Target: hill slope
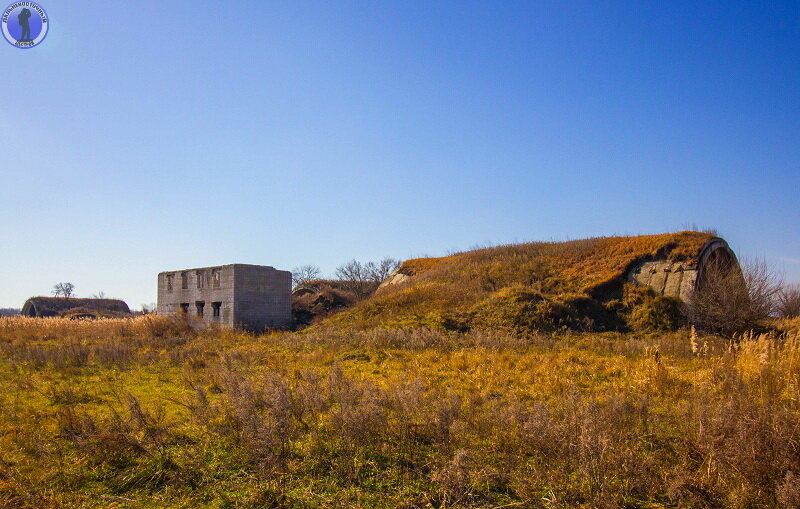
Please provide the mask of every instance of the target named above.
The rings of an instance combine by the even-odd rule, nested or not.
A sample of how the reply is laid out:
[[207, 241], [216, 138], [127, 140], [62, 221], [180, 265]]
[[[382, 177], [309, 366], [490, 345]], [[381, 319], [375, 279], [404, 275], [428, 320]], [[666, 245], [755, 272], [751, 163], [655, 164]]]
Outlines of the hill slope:
[[607, 237], [561, 242], [535, 242], [481, 249], [438, 258], [419, 258], [404, 262], [393, 281], [402, 280], [399, 284], [384, 285], [375, 295], [326, 321], [330, 326], [367, 327], [381, 326], [385, 327], [424, 326], [463, 330], [478, 326], [543, 330], [565, 327], [586, 330], [625, 329], [637, 306], [650, 305], [658, 298], [658, 305], [673, 314], [677, 305], [642, 289], [635, 289], [625, 284], [627, 271], [643, 261], [660, 260], [694, 262], [703, 246], [714, 237], [710, 233], [684, 232], [628, 237]]

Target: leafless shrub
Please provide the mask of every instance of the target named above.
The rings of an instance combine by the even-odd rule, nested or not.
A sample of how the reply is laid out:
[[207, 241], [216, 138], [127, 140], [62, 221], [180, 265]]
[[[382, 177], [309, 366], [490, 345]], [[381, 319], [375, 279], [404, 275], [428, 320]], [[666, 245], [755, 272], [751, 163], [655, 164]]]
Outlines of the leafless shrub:
[[451, 391], [434, 398], [434, 423], [439, 435], [439, 441], [445, 443], [450, 442], [451, 436], [451, 428], [456, 421], [462, 414], [462, 398], [457, 394]]
[[777, 312], [780, 317], [787, 318], [792, 318], [800, 316], [800, 285], [795, 284], [793, 285], [786, 285], [777, 293]]
[[342, 288], [351, 293], [358, 299], [363, 299], [369, 295], [378, 287], [370, 277], [369, 269], [363, 264], [354, 259], [336, 268], [335, 274]]
[[127, 418], [115, 408], [111, 408], [111, 415], [104, 420], [98, 420], [83, 410], [79, 410], [72, 406], [68, 406], [57, 412], [58, 426], [61, 436], [73, 442], [75, 446], [86, 454], [92, 464], [99, 465], [105, 464], [117, 469], [124, 469], [134, 465], [137, 459], [148, 452], [144, 444], [137, 435], [137, 429], [133, 424], [137, 417]]
[[777, 498], [784, 508], [789, 509], [800, 509], [800, 479], [792, 471], [788, 471], [781, 485], [778, 487]]
[[73, 384], [69, 383], [65, 384], [55, 384], [45, 391], [43, 391], [53, 405], [71, 406], [84, 403], [102, 403], [104, 400], [96, 396], [91, 395]]
[[319, 415], [328, 407], [328, 403], [325, 399], [323, 389], [324, 377], [316, 371], [305, 370], [294, 374], [294, 385], [290, 394], [290, 405], [291, 413], [305, 431], [309, 430], [318, 423], [316, 422]]
[[335, 441], [334, 449], [336, 453], [334, 457], [336, 472], [341, 478], [351, 480], [359, 479], [365, 466], [359, 459], [367, 451], [375, 448], [384, 440], [388, 427], [381, 391], [371, 383], [352, 380], [346, 377], [339, 366], [334, 366], [327, 379], [327, 392], [330, 403], [329, 425]]
[[362, 263], [354, 259], [340, 266], [336, 270], [336, 276], [340, 281], [343, 288], [355, 295], [357, 299], [362, 299], [370, 295], [385, 280], [388, 275], [399, 267], [400, 261], [388, 257], [376, 262], [372, 262]]
[[333, 404], [330, 419], [330, 425], [341, 440], [341, 445], [346, 449], [352, 450], [362, 446], [367, 446], [380, 441], [381, 432], [386, 429], [386, 418], [381, 400], [381, 391], [369, 382], [358, 382], [346, 377], [339, 366], [334, 366], [328, 377], [328, 394]]
[[271, 429], [277, 453], [281, 458], [287, 454], [289, 446], [292, 425], [291, 418], [291, 398], [289, 385], [284, 377], [275, 372], [268, 372], [263, 377], [261, 381], [265, 396], [267, 415], [266, 425]]
[[273, 470], [282, 466], [288, 447], [291, 429], [289, 388], [284, 378], [274, 373], [267, 373], [258, 386], [235, 369], [231, 361], [227, 359], [221, 369], [223, 395], [227, 404], [226, 411], [238, 439], [245, 448], [252, 461], [264, 471]]
[[456, 507], [466, 501], [471, 494], [470, 477], [469, 455], [466, 450], [462, 449], [457, 451], [450, 462], [443, 468], [437, 471], [432, 475], [432, 479], [440, 488], [442, 498], [441, 503], [441, 507]]
[[368, 262], [365, 267], [368, 278], [379, 285], [381, 283], [393, 272], [398, 269], [400, 265], [400, 261], [389, 257], [386, 257], [377, 262]]
[[212, 409], [206, 389], [199, 384], [187, 379], [187, 382], [192, 390], [192, 394], [188, 401], [175, 401], [185, 407], [189, 410], [194, 422], [206, 427], [210, 427], [210, 421], [212, 418]]
[[97, 432], [97, 425], [94, 418], [84, 411], [78, 411], [72, 406], [67, 406], [57, 414], [58, 429], [61, 437], [75, 441], [87, 436], [91, 435]]
[[698, 327], [711, 332], [720, 333], [728, 336], [754, 328], [762, 320], [769, 317], [775, 309], [775, 299], [780, 287], [777, 277], [765, 262], [756, 260], [741, 264], [741, 269], [734, 261], [718, 259], [709, 262], [705, 268], [698, 288], [693, 294], [687, 307], [690, 321]]
[[[162, 406], [156, 407], [155, 411], [144, 410], [141, 404], [137, 398], [128, 392], [123, 392], [124, 402], [127, 407], [128, 415], [129, 429], [138, 432], [145, 444], [161, 453], [165, 451], [170, 441], [169, 425], [166, 422], [166, 416]], [[117, 413], [117, 418], [121, 421], [123, 420]]]
[[[767, 377], [758, 382], [765, 394], [752, 394], [747, 384], [731, 364], [720, 368], [717, 376], [721, 377], [722, 394], [717, 395], [704, 391], [697, 395], [693, 405], [694, 413], [687, 421], [692, 423], [693, 436], [686, 445], [708, 460], [707, 475], [708, 483], [707, 487], [728, 495], [729, 505], [745, 507], [764, 504], [764, 495], [768, 493], [791, 500], [793, 496], [792, 488], [785, 485], [785, 469], [799, 469], [796, 440], [797, 416], [782, 409], [776, 393], [781, 392], [768, 372], [763, 374]], [[737, 490], [731, 490], [729, 486], [738, 486]]]
[[[436, 405], [432, 404], [426, 385], [422, 379], [418, 378], [399, 381], [381, 395], [382, 404], [386, 415], [386, 421], [390, 427], [386, 432], [387, 436], [392, 436], [397, 446], [396, 454], [405, 465], [412, 463], [416, 451], [420, 443], [444, 443], [446, 435], [449, 431], [449, 421], [440, 426], [437, 422]], [[448, 453], [443, 447], [442, 454]], [[442, 426], [447, 426], [448, 430], [443, 430]], [[444, 414], [445, 419], [450, 416]]]

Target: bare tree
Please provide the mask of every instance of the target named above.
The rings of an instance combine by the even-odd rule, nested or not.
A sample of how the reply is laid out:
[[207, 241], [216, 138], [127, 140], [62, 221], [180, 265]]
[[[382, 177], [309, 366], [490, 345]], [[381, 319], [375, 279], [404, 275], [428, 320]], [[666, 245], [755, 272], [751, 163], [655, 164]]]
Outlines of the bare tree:
[[57, 297], [61, 296], [65, 298], [69, 298], [73, 296], [75, 287], [73, 283], [67, 282], [62, 282], [57, 284], [53, 288], [53, 295]]
[[341, 287], [351, 293], [358, 299], [362, 299], [368, 296], [376, 290], [380, 283], [384, 281], [388, 275], [399, 267], [400, 261], [387, 257], [377, 262], [371, 262], [363, 263], [354, 259], [338, 267], [335, 273], [337, 278], [340, 282]]
[[380, 284], [393, 272], [399, 268], [401, 261], [388, 257], [386, 257], [377, 262], [368, 262], [365, 266], [369, 279], [375, 283]]
[[746, 262], [740, 266], [729, 260], [717, 260], [706, 265], [699, 286], [688, 303], [687, 309], [690, 321], [700, 328], [713, 332], [729, 335], [756, 327], [760, 321], [772, 315], [775, 311], [776, 297], [780, 289], [780, 283], [774, 273], [765, 262], [758, 260]]
[[105, 292], [101, 290], [97, 293], [92, 295], [92, 298], [97, 299], [103, 299], [106, 297]]
[[298, 286], [320, 278], [321, 276], [321, 271], [319, 267], [315, 265], [303, 265], [292, 269], [292, 278], [293, 286]]
[[335, 273], [343, 289], [350, 292], [359, 300], [364, 298], [370, 294], [374, 290], [376, 286], [370, 278], [369, 271], [365, 264], [353, 259], [337, 268]]
[[800, 316], [800, 285], [796, 284], [784, 286], [777, 295], [777, 312], [780, 317], [791, 318]]

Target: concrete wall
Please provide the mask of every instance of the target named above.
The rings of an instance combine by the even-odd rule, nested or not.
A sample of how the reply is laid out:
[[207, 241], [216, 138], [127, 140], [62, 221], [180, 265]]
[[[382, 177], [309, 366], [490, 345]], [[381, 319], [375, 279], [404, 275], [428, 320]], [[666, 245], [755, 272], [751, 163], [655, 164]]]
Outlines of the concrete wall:
[[670, 296], [678, 297], [687, 302], [701, 281], [704, 268], [711, 259], [722, 257], [738, 266], [735, 255], [726, 242], [720, 238], [714, 238], [702, 248], [696, 259], [682, 262], [673, 262], [662, 260], [646, 261], [633, 268], [628, 275], [628, 280], [638, 284], [652, 287], [658, 293]]
[[686, 302], [694, 289], [698, 273], [696, 263], [691, 263], [660, 261], [649, 261], [641, 264], [629, 274], [629, 279], [638, 284], [652, 287], [657, 293], [670, 296], [679, 297]]
[[236, 326], [257, 330], [263, 330], [267, 328], [282, 328], [291, 324], [291, 272], [277, 270], [271, 267], [266, 267], [250, 265], [235, 265], [234, 274], [234, 318]]
[[[192, 320], [261, 331], [268, 327], [285, 327], [291, 323], [291, 272], [277, 270], [271, 267], [239, 264], [228, 265], [163, 272], [158, 275], [158, 299], [157, 310], [159, 314], [170, 314], [178, 312], [186, 307]], [[219, 316], [215, 316], [215, 303], [219, 303]], [[202, 302], [202, 315], [199, 306]]]
[[[159, 314], [172, 314], [182, 310], [181, 304], [188, 305], [188, 313], [193, 320], [230, 326], [234, 326], [234, 265], [229, 265], [165, 272], [158, 274], [158, 299], [157, 310]], [[219, 317], [214, 317], [213, 306], [215, 302], [221, 303]], [[198, 313], [197, 302], [204, 303], [202, 317]], [[170, 290], [167, 279], [171, 277], [172, 281]], [[183, 277], [187, 278], [185, 288], [183, 282]], [[215, 277], [218, 273], [218, 281], [215, 285]], [[198, 276], [202, 280], [198, 288]]]

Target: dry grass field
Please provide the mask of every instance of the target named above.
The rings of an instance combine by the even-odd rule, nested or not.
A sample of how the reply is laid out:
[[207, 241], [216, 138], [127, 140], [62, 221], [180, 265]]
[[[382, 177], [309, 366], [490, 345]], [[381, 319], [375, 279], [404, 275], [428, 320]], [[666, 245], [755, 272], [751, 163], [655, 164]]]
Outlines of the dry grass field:
[[608, 333], [517, 334], [473, 329], [467, 333], [417, 328], [352, 332], [314, 327], [303, 332], [255, 336], [226, 330], [193, 330], [171, 317], [144, 316], [135, 319], [87, 320], [0, 318], [0, 506], [25, 508], [76, 507], [631, 507], [800, 507], [800, 338], [797, 320], [784, 322], [782, 334], [740, 337], [736, 342], [693, 334], [689, 329], [655, 335]]

